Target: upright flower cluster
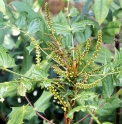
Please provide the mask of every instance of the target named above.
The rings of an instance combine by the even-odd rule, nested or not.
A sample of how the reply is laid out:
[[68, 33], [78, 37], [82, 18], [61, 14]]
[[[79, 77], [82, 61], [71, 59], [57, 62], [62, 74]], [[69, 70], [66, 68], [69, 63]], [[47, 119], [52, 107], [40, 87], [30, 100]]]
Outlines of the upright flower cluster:
[[40, 47], [38, 43], [35, 38], [31, 37], [31, 39], [35, 47], [36, 51], [36, 59], [35, 57], [36, 61], [36, 64], [39, 68], [40, 66], [41, 56], [40, 51]]

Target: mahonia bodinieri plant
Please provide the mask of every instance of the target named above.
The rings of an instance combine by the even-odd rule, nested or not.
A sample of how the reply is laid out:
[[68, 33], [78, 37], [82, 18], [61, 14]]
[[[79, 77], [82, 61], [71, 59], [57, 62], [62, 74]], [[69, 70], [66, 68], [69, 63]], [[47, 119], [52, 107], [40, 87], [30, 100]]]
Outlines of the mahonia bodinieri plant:
[[[108, 101], [104, 97], [105, 92], [103, 94], [103, 99], [99, 98], [101, 96], [95, 92], [97, 85], [101, 86], [101, 81], [106, 87], [105, 80], [110, 76], [114, 76], [115, 73], [118, 74], [120, 73], [121, 61], [113, 61], [109, 66], [106, 61], [104, 62], [96, 61], [100, 52], [102, 39], [102, 34], [104, 37], [104, 30], [93, 29], [97, 24], [95, 24], [93, 20], [85, 20], [79, 19], [79, 22], [76, 18], [75, 22], [72, 17], [78, 17], [77, 11], [73, 8], [73, 14], [71, 17], [72, 10], [69, 13], [68, 6], [66, 10], [67, 12], [63, 14], [60, 12], [58, 20], [60, 16], [65, 18], [65, 20], [63, 23], [57, 22], [51, 20], [51, 16], [49, 10], [49, 4], [45, 2], [45, 11], [46, 21], [40, 18], [28, 19], [28, 15], [23, 17], [23, 13], [17, 20], [19, 22], [15, 22], [15, 25], [10, 22], [6, 22], [6, 27], [15, 28], [28, 37], [31, 42], [29, 51], [25, 51], [29, 57], [25, 57], [25, 61], [23, 59], [22, 67], [22, 72], [18, 73], [6, 68], [12, 68], [16, 65], [14, 59], [10, 57], [4, 47], [0, 46], [0, 69], [5, 70], [18, 76], [13, 81], [2, 83], [0, 85], [0, 101], [3, 102], [5, 97], [17, 95], [24, 97], [30, 105], [15, 108], [11, 108], [13, 109], [10, 115], [10, 119], [7, 123], [13, 124], [13, 120], [16, 121], [16, 118], [12, 119], [15, 114], [22, 115], [21, 124], [24, 118], [25, 120], [24, 115], [29, 114], [25, 112], [29, 109], [29, 110], [35, 112], [33, 116], [38, 115], [43, 119], [51, 124], [54, 124], [39, 114], [38, 112], [44, 112], [49, 105], [49, 101], [53, 94], [56, 104], [57, 104], [61, 107], [64, 113], [64, 124], [71, 124], [74, 116], [74, 112], [80, 111], [82, 107], [85, 108], [85, 112], [88, 112], [97, 123], [100, 124], [95, 114], [99, 115], [96, 110], [89, 107], [91, 104], [86, 102], [94, 102], [94, 98], [97, 99], [97, 107], [99, 108], [105, 103], [98, 103], [98, 100]], [[44, 94], [42, 94], [36, 102], [32, 105], [25, 94], [36, 86], [38, 86], [44, 89]], [[87, 39], [83, 43], [78, 41], [75, 35], [75, 33], [82, 31], [86, 31], [87, 26], [91, 31], [94, 30], [92, 34], [88, 35]], [[32, 55], [28, 54], [33, 50], [31, 47], [31, 43], [35, 49], [34, 59], [35, 57], [35, 64], [33, 64], [31, 59], [28, 63], [27, 59]], [[88, 97], [91, 95], [91, 90], [93, 94], [93, 99], [87, 99], [81, 97], [81, 101], [77, 99], [83, 94], [81, 93], [86, 93]], [[50, 68], [57, 76], [50, 78], [49, 75]], [[68, 45], [64, 45], [65, 39], [68, 34], [72, 37], [66, 39], [66, 41], [70, 40]], [[27, 18], [27, 27], [23, 27], [23, 25], [19, 24], [22, 20], [22, 23], [25, 22], [25, 18]], [[27, 67], [30, 62], [32, 65], [26, 69], [23, 69], [25, 66], [23, 66], [26, 62]], [[47, 38], [41, 39], [41, 36], [38, 36], [38, 32]], [[111, 89], [111, 93], [106, 94], [109, 95], [107, 98], [111, 97], [113, 92]], [[44, 24], [46, 28], [41, 30], [41, 26]], [[62, 31], [65, 26], [64, 22], [66, 23], [66, 31]], [[45, 105], [45, 101], [47, 103], [43, 109], [41, 105]], [[40, 39], [43, 41], [44, 45], [39, 41]], [[56, 27], [56, 22], [60, 27]], [[35, 31], [32, 30], [34, 26]], [[46, 41], [48, 37], [49, 41]], [[105, 55], [103, 59], [106, 59]], [[77, 104], [81, 104], [78, 107]], [[109, 83], [108, 87], [111, 85]], [[82, 106], [82, 101], [84, 102]], [[40, 23], [44, 21], [44, 23]], [[30, 119], [30, 115], [28, 118]], [[67, 14], [67, 16], [64, 15]]]
[[[61, 105], [63, 110], [67, 112], [69, 108], [67, 107], [73, 107], [75, 103], [76, 102], [71, 100], [80, 90], [84, 90], [92, 88], [96, 86], [97, 86], [97, 84], [101, 82], [101, 80], [105, 77], [101, 77], [101, 78], [96, 80], [93, 82], [89, 83], [88, 79], [89, 80], [93, 74], [99, 73], [100, 69], [100, 67], [96, 68], [96, 63], [94, 63], [94, 59], [98, 57], [97, 56], [101, 47], [102, 37], [102, 31], [100, 30], [98, 31], [96, 47], [94, 52], [90, 59], [86, 61], [85, 66], [83, 61], [85, 57], [88, 53], [91, 45], [91, 40], [89, 37], [86, 42], [85, 50], [83, 50], [81, 49], [79, 44], [78, 44], [73, 48], [75, 52], [75, 56], [74, 59], [72, 54], [71, 54], [73, 50], [67, 51], [63, 48], [62, 43], [61, 44], [62, 40], [61, 35], [57, 35], [55, 30], [53, 29], [50, 15], [49, 10], [49, 4], [47, 3], [45, 3], [45, 10], [47, 22], [49, 29], [49, 30], [51, 33], [52, 42], [47, 42], [47, 44], [50, 50], [51, 54], [51, 58], [56, 62], [52, 67], [53, 68], [55, 73], [61, 77], [61, 79], [57, 78], [58, 81], [55, 80], [55, 81], [51, 83], [51, 86], [48, 86], [47, 89], [54, 95], [54, 99], [57, 99], [57, 103]], [[74, 94], [67, 96], [65, 96], [67, 89], [74, 91]], [[91, 71], [86, 71], [88, 67], [92, 64], [91, 63], [95, 65], [93, 67]], [[79, 67], [82, 67], [82, 69], [79, 69]], [[79, 78], [80, 78], [80, 80], [76, 80]]]

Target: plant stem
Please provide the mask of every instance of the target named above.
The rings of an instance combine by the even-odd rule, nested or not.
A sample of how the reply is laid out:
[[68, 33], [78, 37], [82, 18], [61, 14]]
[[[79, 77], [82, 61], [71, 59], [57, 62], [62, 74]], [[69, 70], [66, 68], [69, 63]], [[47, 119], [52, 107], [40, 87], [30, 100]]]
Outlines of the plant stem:
[[77, 120], [78, 123], [82, 121], [90, 115], [91, 114], [88, 114], [86, 115], [81, 119], [78, 121]]
[[0, 69], [4, 70], [11, 73], [19, 76], [22, 77], [29, 79], [33, 80], [30, 78], [25, 76], [15, 72], [10, 70], [6, 68], [0, 67]]
[[94, 120], [99, 124], [101, 124], [98, 119], [99, 118], [95, 117], [93, 113], [87, 108], [87, 110]]
[[[70, 0], [68, 0], [67, 3], [67, 15], [69, 26], [70, 24], [70, 19], [69, 8], [69, 4]], [[74, 48], [74, 44], [73, 34], [71, 32], [72, 42], [72, 48]], [[74, 49], [72, 51], [73, 57], [73, 61], [75, 57], [74, 53]], [[69, 27], [71, 28], [71, 26]], [[73, 29], [71, 29], [71, 30], [72, 30]]]
[[[50, 121], [43, 116], [38, 112], [36, 110], [36, 114], [40, 117], [47, 122], [51, 124], [55, 124], [54, 123]], [[35, 110], [34, 106], [33, 106], [27, 97], [26, 95], [25, 98], [31, 107]]]

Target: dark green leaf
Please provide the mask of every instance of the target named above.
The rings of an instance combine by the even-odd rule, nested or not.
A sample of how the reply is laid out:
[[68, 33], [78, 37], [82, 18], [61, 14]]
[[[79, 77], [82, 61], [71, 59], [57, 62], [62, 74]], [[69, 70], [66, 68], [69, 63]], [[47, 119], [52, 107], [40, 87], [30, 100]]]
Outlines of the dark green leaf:
[[69, 24], [65, 23], [63, 24], [59, 23], [55, 23], [54, 22], [53, 27], [56, 31], [57, 34], [61, 34], [65, 36], [71, 33], [72, 29], [71, 29]]
[[78, 43], [84, 42], [91, 36], [92, 32], [89, 26], [86, 26], [85, 31], [79, 31], [75, 33], [75, 37]]
[[67, 115], [68, 118], [73, 119], [73, 116], [74, 112], [78, 112], [81, 111], [85, 112], [86, 110], [86, 106], [85, 106], [81, 105], [83, 106], [78, 106], [69, 111]]
[[63, 36], [62, 41], [62, 45], [66, 47], [73, 45], [72, 44], [72, 37], [69, 33], [67, 36]]
[[9, 115], [10, 120], [9, 120], [7, 124], [23, 124], [23, 122], [24, 116], [26, 112], [26, 106], [21, 106], [23, 107], [12, 107], [12, 111]]
[[[105, 33], [105, 35], [114, 36], [116, 34], [118, 34], [120, 30], [121, 24], [121, 22], [117, 20], [115, 21], [114, 21], [106, 23], [102, 31], [103, 31], [103, 37]], [[114, 40], [114, 39], [113, 38], [113, 40]]]
[[5, 50], [6, 49], [1, 46], [0, 47], [0, 66], [2, 66], [4, 68], [10, 68], [16, 66], [15, 63], [14, 59], [9, 56], [10, 55], [6, 53], [8, 52]]
[[31, 9], [33, 8], [21, 2], [17, 1], [13, 2], [11, 2], [12, 5], [17, 12], [23, 12], [24, 11], [28, 13], [28, 18], [30, 19], [34, 19], [40, 17], [36, 14], [38, 13], [35, 13], [33, 9]]
[[107, 76], [104, 80], [103, 78], [102, 84], [103, 88], [103, 93], [104, 97], [110, 97], [112, 94], [114, 90], [113, 81], [112, 75]]
[[53, 22], [55, 25], [55, 23], [68, 24], [67, 20], [63, 12], [61, 11], [58, 15], [53, 18]]
[[9, 50], [12, 50], [14, 48], [15, 44], [15, 43], [11, 36], [9, 35], [5, 35], [3, 44], [2, 45], [3, 47]]
[[75, 96], [76, 97], [71, 100], [77, 100], [78, 98], [79, 101], [83, 101], [92, 100], [97, 96], [94, 92], [88, 91], [83, 91], [83, 92]]
[[5, 83], [0, 83], [0, 99], [3, 99], [5, 97], [11, 97], [17, 94], [16, 93], [16, 92], [18, 85], [16, 82], [3, 82]]
[[71, 29], [70, 30], [74, 33], [80, 31], [84, 31], [86, 27], [86, 25], [90, 25], [91, 27], [91, 24], [94, 28], [94, 22], [90, 20], [83, 20], [83, 21], [76, 23], [72, 23], [71, 25]]
[[70, 13], [69, 13], [71, 18], [72, 17], [73, 17], [77, 16], [79, 12], [78, 12], [77, 8], [73, 7], [70, 9]]
[[21, 12], [19, 18], [17, 19], [15, 23], [17, 26], [18, 27], [21, 29], [26, 27], [27, 26], [26, 19], [27, 13], [23, 12]]
[[103, 21], [104, 21], [108, 14], [109, 10], [110, 3], [111, 1], [110, 2], [106, 0], [95, 0], [93, 6], [94, 12], [96, 19], [100, 25]]
[[48, 75], [47, 71], [46, 73], [45, 70], [41, 69], [37, 67], [36, 66], [33, 70], [32, 75], [32, 77], [35, 81], [35, 79], [38, 80], [42, 80], [47, 79]]
[[37, 111], [42, 112], [43, 112], [49, 107], [50, 103], [50, 101], [49, 103], [51, 96], [52, 98], [52, 94], [51, 93], [47, 91], [43, 91], [43, 92], [40, 98], [34, 103], [34, 107], [35, 107]]
[[28, 106], [26, 106], [26, 112], [24, 118], [24, 119], [29, 120], [31, 120], [35, 115], [36, 117], [36, 112], [32, 107]]
[[119, 98], [115, 98], [114, 100], [109, 103], [109, 102], [106, 103], [102, 106], [101, 106], [99, 110], [98, 109], [96, 113], [100, 116], [104, 116], [112, 114], [113, 110], [114, 110], [120, 106], [121, 100]]

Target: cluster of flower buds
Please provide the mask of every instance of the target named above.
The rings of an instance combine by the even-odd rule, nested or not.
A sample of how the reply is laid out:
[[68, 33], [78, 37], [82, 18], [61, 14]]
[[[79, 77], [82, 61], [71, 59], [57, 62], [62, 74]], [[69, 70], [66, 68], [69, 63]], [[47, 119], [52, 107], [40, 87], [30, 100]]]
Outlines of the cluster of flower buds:
[[59, 101], [57, 103], [61, 105], [62, 105], [62, 109], [65, 111], [66, 111], [68, 106], [66, 102], [66, 100], [65, 102], [63, 96], [62, 98], [58, 91], [53, 87], [55, 86], [50, 85], [52, 86], [48, 86], [47, 90], [48, 88], [53, 95], [54, 93], [54, 99], [57, 99]]

